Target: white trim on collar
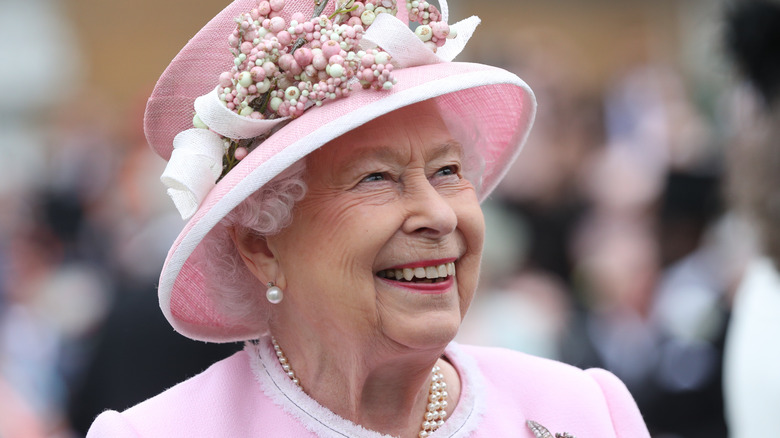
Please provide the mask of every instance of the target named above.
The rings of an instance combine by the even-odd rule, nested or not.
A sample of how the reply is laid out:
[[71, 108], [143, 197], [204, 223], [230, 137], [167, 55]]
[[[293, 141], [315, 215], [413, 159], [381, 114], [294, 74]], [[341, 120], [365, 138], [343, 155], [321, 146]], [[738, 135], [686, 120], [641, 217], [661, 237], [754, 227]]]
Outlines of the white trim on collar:
[[[245, 348], [250, 358], [250, 366], [263, 392], [277, 405], [297, 419], [308, 430], [320, 437], [335, 438], [353, 437], [372, 438], [391, 438], [390, 436], [374, 432], [341, 417], [326, 408], [310, 397], [292, 382], [279, 365], [269, 337], [263, 337], [256, 343], [247, 342]], [[455, 410], [441, 427], [430, 437], [442, 437], [461, 438], [469, 436], [478, 426], [485, 410], [484, 396], [478, 389], [484, 387], [483, 383], [484, 379], [474, 360], [463, 352], [454, 341], [445, 349], [445, 355], [457, 371], [461, 379], [461, 397]]]

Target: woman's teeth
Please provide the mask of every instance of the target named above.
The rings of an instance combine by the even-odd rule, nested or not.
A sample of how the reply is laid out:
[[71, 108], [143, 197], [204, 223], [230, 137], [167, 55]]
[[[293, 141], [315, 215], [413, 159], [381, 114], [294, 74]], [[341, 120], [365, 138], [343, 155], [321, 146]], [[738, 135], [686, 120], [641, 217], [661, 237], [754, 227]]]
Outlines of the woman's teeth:
[[380, 271], [376, 274], [381, 278], [394, 279], [398, 281], [418, 281], [431, 282], [451, 276], [455, 276], [455, 264], [453, 262], [433, 266], [412, 268], [396, 269], [389, 269]]

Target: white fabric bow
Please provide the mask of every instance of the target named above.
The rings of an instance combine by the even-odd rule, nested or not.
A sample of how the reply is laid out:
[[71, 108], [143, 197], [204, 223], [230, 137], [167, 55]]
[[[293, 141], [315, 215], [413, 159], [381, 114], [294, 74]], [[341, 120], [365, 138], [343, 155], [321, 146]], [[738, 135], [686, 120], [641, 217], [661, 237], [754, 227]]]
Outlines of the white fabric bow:
[[[391, 14], [378, 14], [361, 39], [360, 46], [365, 49], [379, 47], [390, 55], [392, 63], [397, 67], [404, 68], [452, 61], [463, 49], [481, 21], [478, 17], [472, 16], [450, 26], [451, 32], [456, 30], [457, 36], [447, 41], [443, 46], [439, 47], [435, 53], [428, 48], [406, 24]], [[443, 20], [447, 22], [447, 7], [446, 0], [440, 0]]]
[[213, 187], [214, 183], [221, 173], [221, 163], [224, 152], [223, 141], [218, 134], [206, 129], [188, 129], [178, 134], [174, 139], [171, 157], [161, 177], [161, 181], [168, 187], [167, 192], [184, 220], [190, 217], [196, 212], [198, 206]]
[[[197, 98], [194, 104], [196, 114], [209, 129], [194, 128], [183, 131], [174, 138], [172, 155], [160, 180], [168, 187], [167, 192], [184, 220], [192, 217], [208, 194], [213, 188], [222, 171], [222, 160], [226, 150], [224, 138], [233, 139], [243, 139], [254, 138], [266, 133], [279, 123], [286, 121], [287, 117], [270, 120], [254, 119], [240, 115], [230, 110], [220, 101], [215, 88], [212, 92]], [[391, 14], [379, 14], [363, 36], [360, 46], [365, 49], [379, 46], [390, 55], [394, 66], [401, 68], [432, 64], [451, 61], [461, 52], [481, 21], [475, 15], [450, 26], [458, 35], [449, 40], [434, 53], [423, 43], [407, 25]], [[439, 0], [443, 21], [447, 23], [448, 7], [446, 0]]]
[[196, 114], [209, 129], [193, 128], [181, 132], [174, 138], [172, 155], [161, 177], [161, 181], [168, 187], [167, 193], [172, 199], [182, 218], [186, 220], [193, 216], [205, 198], [215, 185], [222, 172], [223, 157], [226, 151], [224, 138], [235, 139], [255, 138], [267, 132], [280, 123], [286, 121], [287, 117], [269, 120], [265, 119], [255, 119], [238, 115], [220, 102], [216, 88], [211, 92], [197, 98], [194, 104]]

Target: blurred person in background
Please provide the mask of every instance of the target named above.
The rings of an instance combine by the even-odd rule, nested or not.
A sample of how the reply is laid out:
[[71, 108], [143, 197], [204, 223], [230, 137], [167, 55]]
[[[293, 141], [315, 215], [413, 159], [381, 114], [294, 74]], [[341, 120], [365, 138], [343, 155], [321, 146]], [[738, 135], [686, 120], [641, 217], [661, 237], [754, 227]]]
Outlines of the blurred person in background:
[[[706, 234], [717, 213], [707, 205], [717, 197], [717, 186], [708, 182], [692, 191], [698, 199], [688, 199], [682, 204], [673, 198], [697, 186], [690, 181], [677, 182], [678, 177], [670, 177], [665, 190], [649, 198], [654, 203], [643, 205], [639, 216], [627, 218], [608, 214], [597, 207], [582, 226], [572, 248], [577, 264], [574, 286], [583, 309], [573, 323], [563, 351], [563, 359], [582, 366], [604, 366], [622, 377], [637, 398], [654, 436], [704, 437], [725, 435], [720, 387], [720, 361], [725, 318], [722, 300], [727, 288], [711, 270], [722, 265], [722, 258], [712, 254], [713, 239]], [[682, 219], [699, 224], [685, 237], [694, 243], [676, 258], [664, 263], [664, 240], [670, 224]], [[621, 192], [642, 186], [626, 182], [615, 189]], [[629, 164], [624, 161], [621, 174], [636, 177]], [[627, 199], [642, 199], [634, 194]], [[614, 180], [628, 181], [619, 178], [613, 173]]]
[[732, 198], [737, 208], [755, 224], [761, 251], [751, 262], [734, 298], [733, 315], [729, 328], [724, 361], [724, 380], [729, 433], [732, 438], [743, 438], [776, 434], [780, 427], [778, 408], [780, 404], [780, 300], [780, 178], [780, 61], [780, 2], [757, 0], [736, 4], [727, 10], [725, 40], [731, 57], [749, 84], [742, 88], [738, 130], [734, 145], [730, 179]]

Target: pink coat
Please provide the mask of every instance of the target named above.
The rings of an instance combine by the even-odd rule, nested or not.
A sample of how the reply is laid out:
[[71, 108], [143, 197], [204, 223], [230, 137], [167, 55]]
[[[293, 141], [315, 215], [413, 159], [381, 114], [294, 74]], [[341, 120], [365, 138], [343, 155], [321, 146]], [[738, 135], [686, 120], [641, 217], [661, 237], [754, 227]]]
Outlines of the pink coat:
[[[611, 373], [598, 369], [582, 370], [557, 362], [503, 349], [465, 346], [453, 343], [446, 349], [446, 355], [460, 373], [463, 389], [457, 407], [444, 424], [432, 437], [535, 437], [526, 425], [527, 420], [533, 420], [545, 426], [553, 434], [566, 432], [578, 438], [649, 438], [649, 434], [635, 403], [625, 386]], [[215, 364], [204, 372], [124, 412], [106, 411], [95, 420], [86, 438], [123, 437], [359, 437], [377, 438], [386, 436], [365, 429], [330, 412], [297, 388], [280, 368], [268, 339], [257, 345], [248, 345], [245, 350]]]

